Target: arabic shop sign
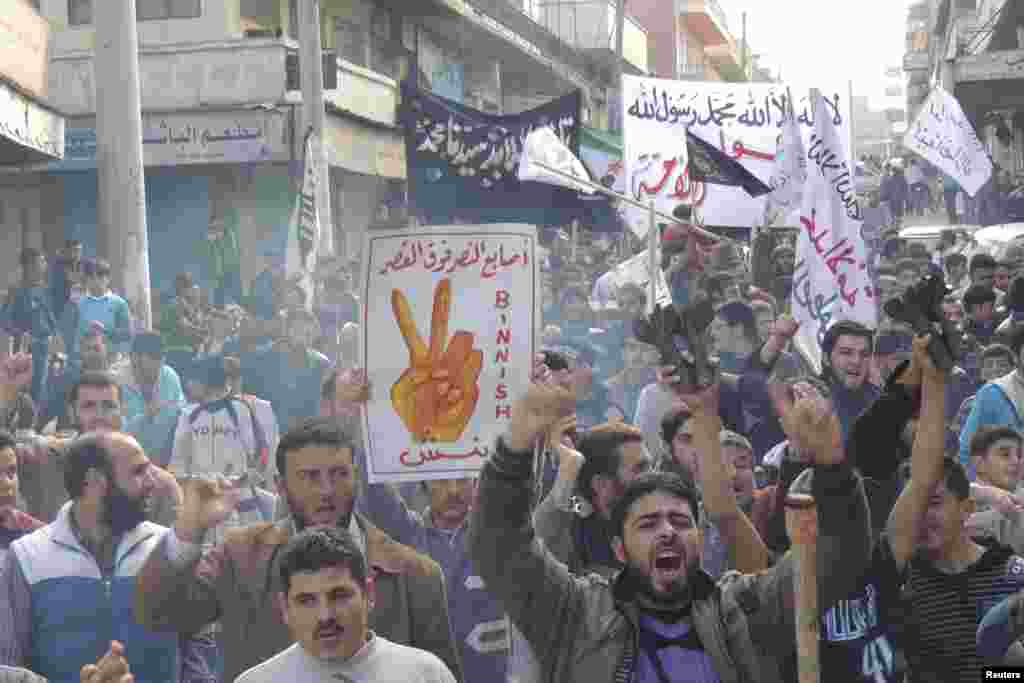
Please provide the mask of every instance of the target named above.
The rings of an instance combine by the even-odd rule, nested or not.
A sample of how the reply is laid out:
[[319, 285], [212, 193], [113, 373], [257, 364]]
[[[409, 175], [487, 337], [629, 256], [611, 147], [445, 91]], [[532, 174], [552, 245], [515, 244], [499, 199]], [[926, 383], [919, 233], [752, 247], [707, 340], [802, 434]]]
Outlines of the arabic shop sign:
[[50, 157], [60, 158], [63, 151], [64, 119], [55, 113], [42, 107], [5, 84], [0, 83], [0, 135], [19, 144], [37, 151]]
[[[164, 166], [215, 163], [248, 163], [266, 161], [287, 161], [289, 157], [287, 132], [284, 116], [271, 112], [226, 112], [193, 116], [185, 115], [143, 115], [143, 153], [145, 166]], [[97, 155], [97, 139], [95, 128], [68, 129], [65, 152], [65, 164], [95, 167]]]

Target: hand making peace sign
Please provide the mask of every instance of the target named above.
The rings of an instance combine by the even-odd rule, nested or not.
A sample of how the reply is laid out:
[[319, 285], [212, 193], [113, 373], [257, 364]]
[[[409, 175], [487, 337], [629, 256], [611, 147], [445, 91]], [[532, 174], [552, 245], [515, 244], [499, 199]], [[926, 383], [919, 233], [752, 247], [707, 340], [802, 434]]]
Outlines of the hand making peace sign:
[[409, 351], [410, 359], [409, 366], [391, 389], [391, 404], [416, 442], [453, 442], [459, 439], [474, 412], [479, 396], [478, 380], [482, 367], [483, 353], [473, 348], [474, 334], [459, 329], [448, 342], [448, 325], [451, 303], [451, 281], [445, 277], [437, 284], [434, 295], [429, 348], [423, 341], [418, 331], [405, 295], [397, 289], [392, 291], [392, 307], [395, 318]]

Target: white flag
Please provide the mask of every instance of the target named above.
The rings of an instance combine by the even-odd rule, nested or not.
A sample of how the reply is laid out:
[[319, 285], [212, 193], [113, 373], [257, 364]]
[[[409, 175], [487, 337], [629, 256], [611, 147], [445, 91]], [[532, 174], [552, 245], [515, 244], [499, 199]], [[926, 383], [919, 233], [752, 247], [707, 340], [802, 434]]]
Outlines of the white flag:
[[[671, 215], [680, 204], [695, 205], [689, 191], [693, 185], [688, 176], [689, 159], [686, 128], [682, 127], [658, 138], [649, 138], [629, 134], [625, 138], [627, 195], [645, 204], [654, 201], [656, 210]], [[649, 210], [627, 205], [625, 209], [626, 223], [638, 238], [647, 238], [650, 228]]]
[[304, 154], [304, 174], [302, 186], [297, 196], [289, 224], [286, 247], [286, 274], [289, 281], [296, 282], [306, 294], [306, 308], [312, 311], [314, 291], [314, 271], [316, 267], [320, 230], [316, 198], [318, 176], [314, 154], [313, 137], [311, 133], [306, 140]]
[[795, 341], [799, 350], [820, 370], [821, 364], [820, 343], [831, 324], [841, 320], [854, 320], [874, 329], [877, 319], [877, 292], [870, 279], [868, 267], [868, 251], [861, 231], [863, 215], [854, 187], [854, 169], [831, 111], [818, 90], [812, 90], [814, 127], [807, 150], [807, 178], [800, 215], [801, 228], [797, 244], [797, 258], [791, 300], [792, 313], [801, 326]]
[[[590, 194], [595, 191], [587, 184], [574, 182], [569, 176], [586, 181], [592, 181], [584, 165], [563, 142], [550, 126], [542, 126], [528, 134], [520, 157], [518, 175], [519, 180], [540, 182]], [[561, 173], [553, 173], [537, 165], [539, 163]]]
[[783, 209], [792, 210], [800, 207], [807, 177], [807, 159], [800, 128], [791, 100], [787, 97], [789, 108], [778, 138], [775, 165], [770, 182], [772, 193], [769, 198], [772, 204]]
[[950, 176], [973, 198], [992, 175], [993, 167], [991, 159], [955, 97], [937, 85], [932, 91], [913, 124], [907, 131], [904, 138], [904, 146], [924, 158]]

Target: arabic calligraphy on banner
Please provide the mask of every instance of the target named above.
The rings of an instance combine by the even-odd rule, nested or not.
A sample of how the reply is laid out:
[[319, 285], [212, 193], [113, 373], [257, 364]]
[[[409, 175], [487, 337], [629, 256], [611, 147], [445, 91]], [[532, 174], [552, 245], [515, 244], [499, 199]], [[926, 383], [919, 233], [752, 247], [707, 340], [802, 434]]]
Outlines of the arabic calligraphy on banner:
[[801, 326], [795, 341], [801, 352], [820, 368], [820, 344], [832, 321], [855, 320], [874, 329], [877, 319], [877, 291], [871, 275], [869, 252], [862, 229], [863, 215], [859, 202], [853, 191], [852, 166], [848, 152], [844, 149], [840, 130], [829, 117], [822, 115], [829, 109], [823, 96], [815, 105], [816, 121], [807, 149], [808, 179], [804, 190], [792, 294], [792, 313]]
[[990, 157], [955, 97], [937, 85], [932, 91], [915, 121], [904, 136], [904, 145], [955, 179], [972, 198], [992, 175], [993, 167]]
[[507, 428], [513, 399], [526, 388], [532, 367], [538, 274], [536, 227], [525, 225], [499, 224], [483, 226], [441, 226], [366, 235], [360, 300], [374, 303], [365, 307], [360, 356], [375, 391], [362, 416], [369, 482], [401, 482], [474, 476], [492, 450], [495, 439]]
[[[691, 182], [684, 170], [663, 155], [666, 139], [682, 137], [686, 129], [743, 164], [745, 168], [767, 184], [771, 182], [781, 128], [788, 110], [787, 87], [782, 84], [699, 82], [623, 76], [624, 137], [627, 189], [634, 198], [646, 203], [654, 199], [659, 210], [669, 214], [681, 203], [695, 206], [706, 224], [714, 226], [749, 227], [763, 223], [766, 197], [752, 198], [740, 187]], [[824, 90], [824, 116], [838, 129], [846, 152], [850, 149], [849, 104], [845, 86], [841, 89]], [[794, 91], [794, 109], [806, 149], [810, 144], [810, 135], [815, 122], [815, 113], [806, 94], [799, 95]], [[646, 234], [648, 218], [643, 211], [630, 212], [629, 224], [637, 234]]]

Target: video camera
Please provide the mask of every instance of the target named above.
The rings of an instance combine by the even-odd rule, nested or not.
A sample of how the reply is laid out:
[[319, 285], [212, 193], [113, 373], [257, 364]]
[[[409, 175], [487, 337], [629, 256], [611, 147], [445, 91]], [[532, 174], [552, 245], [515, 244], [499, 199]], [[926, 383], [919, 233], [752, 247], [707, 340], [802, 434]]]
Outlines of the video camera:
[[715, 359], [709, 358], [704, 340], [704, 333], [714, 317], [714, 309], [710, 299], [705, 296], [688, 306], [680, 308], [674, 305], [657, 305], [650, 316], [636, 319], [634, 323], [634, 333], [637, 339], [653, 346], [659, 350], [662, 364], [672, 366], [686, 391], [711, 385], [717, 380], [718, 364]]
[[925, 276], [917, 283], [908, 288], [902, 296], [893, 298], [884, 303], [884, 310], [890, 317], [911, 326], [916, 336], [933, 335], [928, 347], [929, 354], [938, 368], [947, 371], [952, 369], [955, 363], [961, 359], [964, 353], [962, 334], [958, 327], [946, 319], [942, 309], [942, 303], [950, 292], [942, 275], [933, 273]]

